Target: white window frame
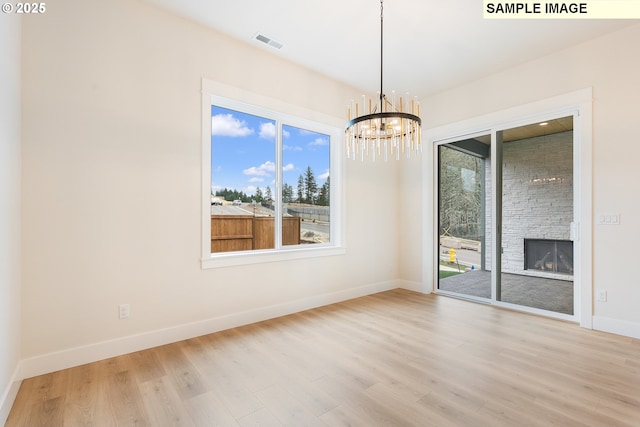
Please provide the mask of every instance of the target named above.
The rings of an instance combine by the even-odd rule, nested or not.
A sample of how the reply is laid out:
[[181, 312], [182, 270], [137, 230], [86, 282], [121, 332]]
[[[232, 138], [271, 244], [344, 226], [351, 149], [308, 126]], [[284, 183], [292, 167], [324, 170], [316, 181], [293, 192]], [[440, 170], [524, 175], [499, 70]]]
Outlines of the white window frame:
[[[201, 194], [202, 210], [202, 252], [201, 265], [203, 269], [327, 256], [340, 255], [346, 253], [344, 245], [344, 234], [343, 163], [340, 149], [343, 133], [339, 126], [343, 123], [336, 118], [315, 112], [274, 99], [251, 93], [203, 78], [202, 83], [202, 190]], [[330, 242], [319, 244], [282, 246], [280, 234], [280, 208], [276, 208], [276, 248], [272, 249], [231, 252], [211, 253], [211, 116], [211, 105], [251, 114], [275, 121], [278, 130], [283, 124], [324, 134], [330, 137], [330, 165], [331, 171], [330, 202]], [[275, 194], [278, 200], [278, 206], [281, 206], [282, 166], [282, 142], [280, 136], [276, 141], [276, 166], [277, 174]]]

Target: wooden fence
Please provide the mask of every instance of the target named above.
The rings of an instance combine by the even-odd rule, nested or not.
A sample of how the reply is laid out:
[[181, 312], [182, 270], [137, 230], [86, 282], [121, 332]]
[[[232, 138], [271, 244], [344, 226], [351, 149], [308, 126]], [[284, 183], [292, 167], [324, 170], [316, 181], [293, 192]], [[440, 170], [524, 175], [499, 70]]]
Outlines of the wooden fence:
[[[211, 215], [211, 253], [265, 249], [271, 249], [275, 247], [274, 217], [259, 217], [248, 215]], [[300, 217], [282, 217], [282, 241], [283, 245], [295, 245], [300, 244]]]

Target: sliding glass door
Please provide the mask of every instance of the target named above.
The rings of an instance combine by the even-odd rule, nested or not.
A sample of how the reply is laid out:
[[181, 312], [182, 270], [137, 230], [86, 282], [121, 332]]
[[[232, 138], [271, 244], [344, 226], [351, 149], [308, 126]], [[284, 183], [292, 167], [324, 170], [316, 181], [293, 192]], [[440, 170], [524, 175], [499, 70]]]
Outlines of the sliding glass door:
[[503, 302], [570, 315], [574, 315], [573, 245], [571, 229], [574, 218], [573, 187], [573, 116], [503, 130], [499, 139], [500, 155], [501, 270], [497, 299]]
[[487, 210], [488, 203], [487, 196], [488, 160], [490, 153], [490, 135], [481, 135], [476, 137], [448, 143], [438, 146], [438, 198], [439, 202], [438, 215], [438, 263], [439, 267], [438, 290], [467, 297], [491, 299], [491, 277], [486, 258]]
[[520, 126], [494, 130], [490, 133], [439, 143], [436, 150], [437, 162], [438, 277], [437, 288], [439, 292], [467, 298], [572, 316], [574, 312], [574, 255], [571, 229], [574, 221], [573, 182], [573, 116], [568, 116]]

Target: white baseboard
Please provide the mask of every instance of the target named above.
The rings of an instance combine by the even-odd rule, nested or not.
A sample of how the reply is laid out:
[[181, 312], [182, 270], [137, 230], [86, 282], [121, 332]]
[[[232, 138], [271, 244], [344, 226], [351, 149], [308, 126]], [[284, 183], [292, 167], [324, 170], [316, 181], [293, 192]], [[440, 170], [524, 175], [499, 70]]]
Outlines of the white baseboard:
[[16, 397], [22, 381], [21, 364], [19, 363], [14, 372], [12, 378], [3, 393], [0, 397], [0, 425], [5, 425], [6, 421], [8, 417]]
[[622, 320], [599, 316], [593, 316], [593, 329], [625, 336], [633, 338], [640, 339], [640, 323], [631, 322]]
[[243, 312], [217, 317], [195, 322], [91, 344], [41, 355], [22, 360], [21, 379], [28, 378], [64, 369], [175, 342], [224, 330], [290, 314], [375, 293], [397, 288], [399, 283], [393, 282], [382, 282], [311, 297]]

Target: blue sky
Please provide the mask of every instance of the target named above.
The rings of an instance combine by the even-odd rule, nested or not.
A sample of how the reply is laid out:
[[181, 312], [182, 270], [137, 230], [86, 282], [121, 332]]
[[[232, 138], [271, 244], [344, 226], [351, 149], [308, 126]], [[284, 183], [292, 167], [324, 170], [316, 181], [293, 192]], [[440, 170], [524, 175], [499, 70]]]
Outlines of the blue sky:
[[[212, 105], [212, 128], [211, 183], [213, 192], [225, 188], [242, 191], [249, 195], [254, 194], [256, 187], [260, 187], [263, 193], [268, 185], [275, 196], [275, 164], [276, 160], [275, 145], [276, 130], [275, 121]], [[314, 173], [319, 188], [324, 183], [329, 174], [330, 156], [329, 136], [285, 125], [283, 129], [283, 180], [296, 190], [298, 178], [310, 166]]]

